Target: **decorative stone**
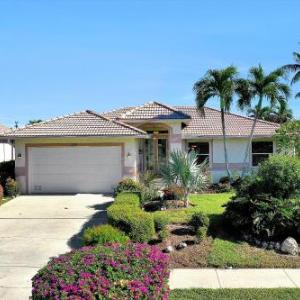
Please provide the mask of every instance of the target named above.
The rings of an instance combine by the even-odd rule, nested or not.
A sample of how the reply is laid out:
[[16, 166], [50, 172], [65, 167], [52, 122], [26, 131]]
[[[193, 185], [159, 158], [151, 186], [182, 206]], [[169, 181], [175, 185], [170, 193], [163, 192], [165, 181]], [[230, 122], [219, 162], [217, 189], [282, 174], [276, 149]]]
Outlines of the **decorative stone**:
[[170, 245], [168, 246], [163, 250], [165, 253], [169, 253], [174, 251], [174, 250], [173, 246]]
[[281, 244], [278, 242], [276, 242], [275, 245], [275, 250], [279, 251], [281, 247]]
[[258, 246], [262, 245], [261, 244], [261, 241], [257, 239], [254, 239], [254, 243]]
[[187, 243], [183, 242], [180, 242], [177, 246], [176, 248], [179, 250], [183, 249], [187, 247]]
[[166, 209], [166, 207], [161, 207], [161, 211], [165, 211]]
[[267, 249], [269, 250], [273, 250], [275, 246], [275, 243], [274, 242], [270, 242], [268, 245]]
[[283, 241], [281, 245], [281, 249], [280, 250], [284, 253], [296, 256], [299, 252], [299, 248], [297, 242], [294, 238], [290, 237], [288, 237]]
[[265, 241], [263, 241], [261, 245], [262, 248], [266, 249], [268, 247], [268, 243]]

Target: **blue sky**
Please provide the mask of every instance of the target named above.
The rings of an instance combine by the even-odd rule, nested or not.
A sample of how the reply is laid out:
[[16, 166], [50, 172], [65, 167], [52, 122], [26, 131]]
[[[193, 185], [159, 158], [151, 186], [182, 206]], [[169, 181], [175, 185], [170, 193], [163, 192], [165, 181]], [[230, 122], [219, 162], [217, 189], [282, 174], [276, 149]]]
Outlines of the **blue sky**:
[[[292, 51], [300, 51], [299, 19], [300, 1], [295, 0], [201, 1], [72, 1], [0, 1], [0, 122], [12, 126], [15, 120], [22, 124], [31, 119], [44, 119], [86, 109], [104, 111], [122, 106], [140, 104], [152, 100], [156, 100], [171, 104], [194, 104], [193, 83], [202, 76], [208, 68], [221, 68], [233, 63], [244, 77], [250, 67], [259, 63], [268, 71], [292, 61]], [[300, 118], [300, 100], [291, 99], [290, 104], [296, 116]], [[300, 91], [300, 84], [293, 86], [294, 91]], [[216, 107], [217, 103], [213, 100], [209, 105]]]

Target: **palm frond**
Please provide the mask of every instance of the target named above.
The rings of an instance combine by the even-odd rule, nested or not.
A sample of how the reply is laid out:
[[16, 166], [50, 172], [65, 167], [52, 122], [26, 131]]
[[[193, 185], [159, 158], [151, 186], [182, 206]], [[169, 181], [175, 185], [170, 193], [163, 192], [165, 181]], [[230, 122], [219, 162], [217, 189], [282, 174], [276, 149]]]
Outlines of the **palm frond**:
[[294, 84], [300, 80], [300, 67], [299, 65], [299, 70], [293, 77], [291, 81], [291, 84]]

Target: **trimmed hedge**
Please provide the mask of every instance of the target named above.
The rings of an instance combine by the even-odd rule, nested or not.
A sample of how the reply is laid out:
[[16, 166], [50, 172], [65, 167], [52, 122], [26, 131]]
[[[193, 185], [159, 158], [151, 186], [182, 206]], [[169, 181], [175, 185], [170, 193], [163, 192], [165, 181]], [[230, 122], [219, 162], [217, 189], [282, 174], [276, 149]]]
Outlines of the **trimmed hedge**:
[[46, 266], [39, 270], [32, 280], [32, 300], [59, 299], [90, 300], [111, 299], [137, 299], [146, 300], [155, 299], [159, 300], [168, 299], [169, 291], [168, 283], [169, 275], [169, 271], [168, 256], [160, 251], [158, 247], [145, 244], [136, 244], [130, 243], [125, 245], [113, 244], [108, 246], [84, 247], [59, 256], [50, 260]]
[[129, 241], [129, 237], [126, 236], [123, 232], [118, 229], [113, 227], [113, 226], [107, 224], [105, 225], [101, 225], [95, 226], [88, 228], [84, 231], [83, 238], [84, 244], [87, 246], [100, 245], [104, 245], [108, 243], [118, 243], [123, 244]]
[[140, 199], [138, 195], [134, 193], [120, 193], [115, 199], [114, 203], [108, 208], [107, 212], [108, 218], [108, 222], [112, 225], [122, 230], [135, 242], [147, 242], [152, 239], [155, 233], [154, 223], [153, 216], [149, 213], [142, 211], [140, 207]]

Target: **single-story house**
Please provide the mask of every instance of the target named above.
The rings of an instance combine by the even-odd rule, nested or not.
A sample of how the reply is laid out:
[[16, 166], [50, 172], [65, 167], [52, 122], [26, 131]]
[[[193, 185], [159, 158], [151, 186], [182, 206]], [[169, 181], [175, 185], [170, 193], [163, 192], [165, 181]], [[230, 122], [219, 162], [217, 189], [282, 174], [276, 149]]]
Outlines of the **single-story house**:
[[10, 128], [9, 128], [4, 125], [0, 124], [0, 162], [2, 162], [12, 160], [14, 159], [14, 149], [12, 145], [9, 142], [8, 138], [1, 138], [1, 136], [2, 136], [9, 131], [10, 131]]
[[[214, 182], [218, 181], [220, 177], [226, 175], [225, 168], [220, 111], [206, 107], [203, 114], [193, 106], [169, 106], [156, 102], [152, 102], [136, 107], [126, 107], [103, 113], [99, 113], [89, 110], [60, 117], [14, 130], [4, 135], [15, 143], [16, 159], [16, 176], [20, 184], [23, 193], [88, 193], [111, 192], [113, 187], [123, 177], [137, 178], [139, 173], [148, 170], [158, 172], [161, 165], [166, 162], [169, 152], [173, 150], [186, 150], [193, 149], [198, 153], [199, 163], [205, 159], [209, 161], [210, 172]], [[229, 169], [239, 171], [243, 168], [243, 160], [249, 134], [253, 123], [253, 119], [228, 112], [225, 117], [227, 130], [229, 159]], [[250, 151], [248, 164], [255, 166], [275, 151], [275, 146], [272, 138], [279, 124], [262, 121], [258, 121], [254, 134], [254, 139]]]

